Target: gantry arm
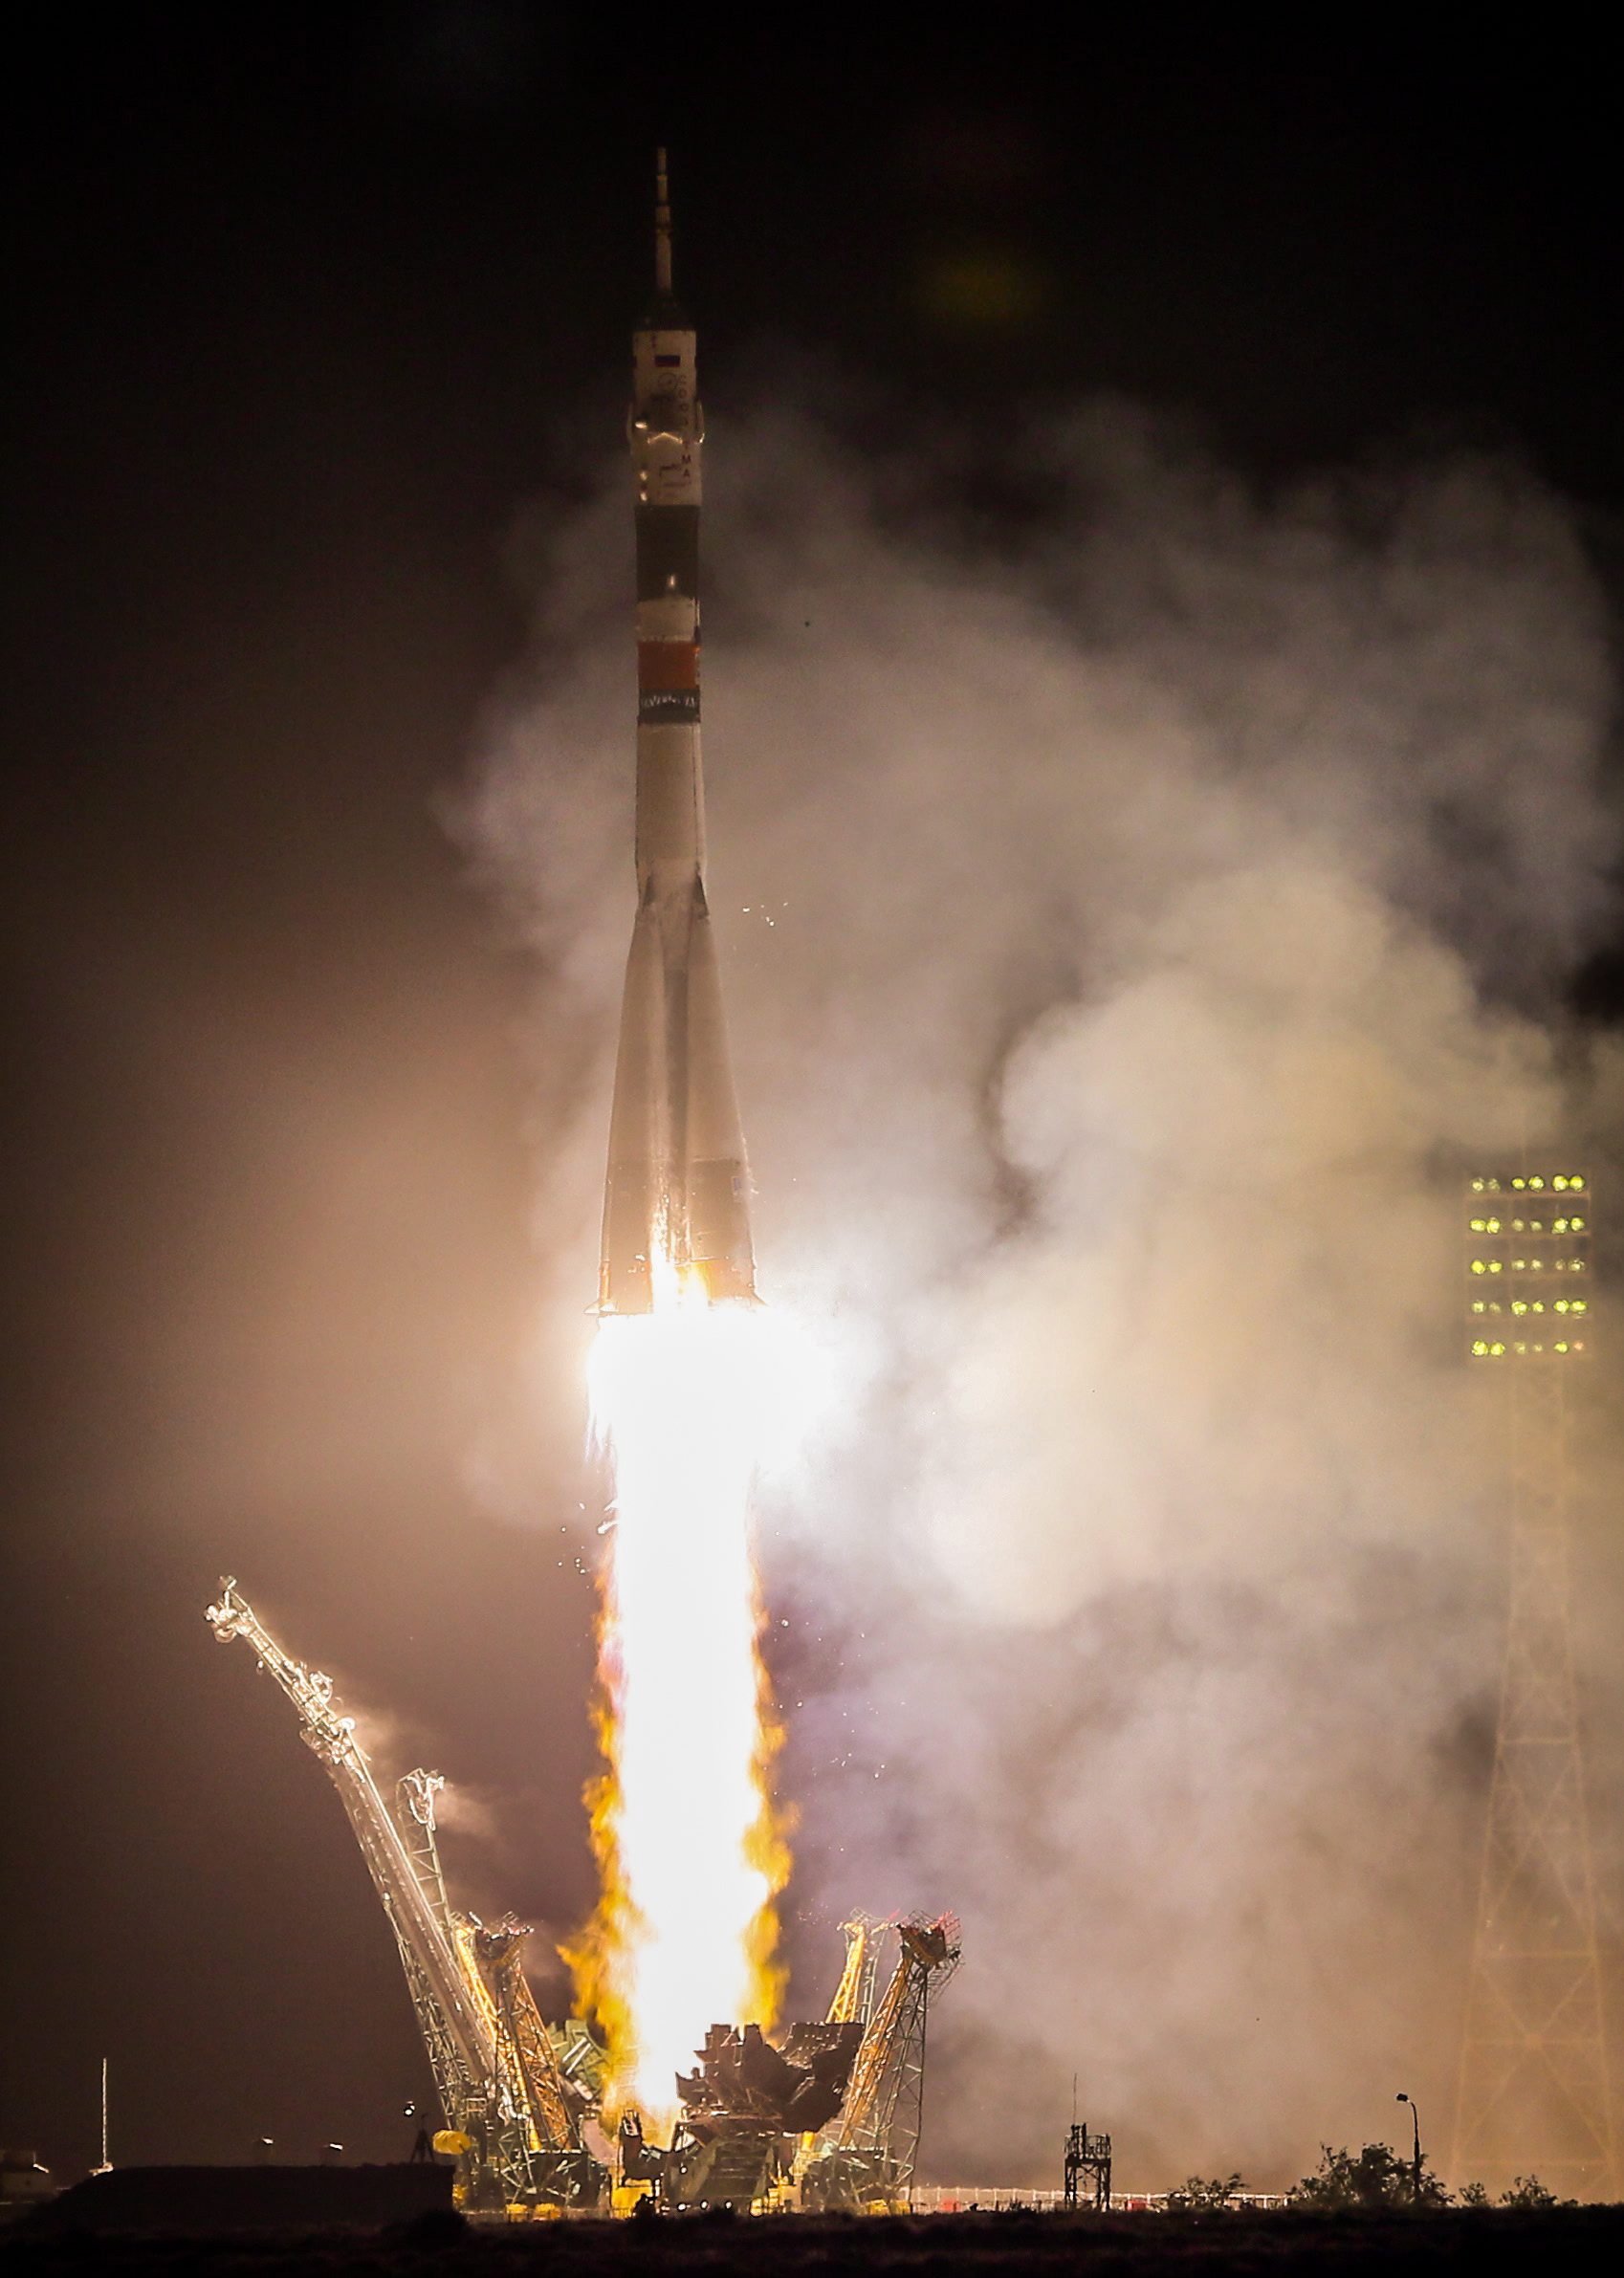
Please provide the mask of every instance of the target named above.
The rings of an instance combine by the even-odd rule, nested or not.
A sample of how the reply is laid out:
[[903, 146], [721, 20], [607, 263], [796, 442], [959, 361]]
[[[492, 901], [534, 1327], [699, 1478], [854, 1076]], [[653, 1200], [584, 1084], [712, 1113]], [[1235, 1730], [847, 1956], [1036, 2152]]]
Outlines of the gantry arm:
[[336, 1712], [331, 1678], [288, 1655], [260, 1621], [229, 1576], [206, 1617], [219, 1641], [245, 1640], [295, 1707], [304, 1739], [325, 1763], [343, 1803], [395, 1936], [449, 2126], [465, 2133], [482, 2132], [499, 2074], [494, 2045], [468, 1994], [449, 1931], [438, 1864], [429, 1842], [427, 1859], [416, 1859], [379, 1792], [350, 1718]]

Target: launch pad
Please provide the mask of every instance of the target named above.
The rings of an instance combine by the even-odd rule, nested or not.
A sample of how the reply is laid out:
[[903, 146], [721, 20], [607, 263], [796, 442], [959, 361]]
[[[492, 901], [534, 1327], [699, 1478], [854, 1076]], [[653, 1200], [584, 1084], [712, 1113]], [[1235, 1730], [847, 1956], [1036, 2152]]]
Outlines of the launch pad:
[[544, 2022], [522, 1963], [530, 1928], [511, 1916], [494, 1926], [450, 1902], [438, 1850], [434, 1807], [442, 1775], [420, 1767], [405, 1772], [386, 1798], [327, 1676], [288, 1654], [228, 1576], [206, 1616], [218, 1641], [246, 1641], [295, 1708], [302, 1738], [323, 1763], [340, 1795], [393, 1933], [446, 2121], [433, 2139], [434, 2152], [454, 2161], [454, 2203], [466, 2213], [520, 2222], [573, 2214], [629, 2214], [645, 2200], [655, 2209], [889, 2214], [908, 2211], [921, 2122], [927, 2015], [960, 1959], [954, 1917], [849, 1918], [844, 1967], [826, 2016], [768, 2036], [758, 2025], [713, 2024], [691, 2073], [674, 2081], [681, 2114], [668, 2145], [648, 2141], [634, 2111], [615, 2121], [605, 2051], [581, 2018]]

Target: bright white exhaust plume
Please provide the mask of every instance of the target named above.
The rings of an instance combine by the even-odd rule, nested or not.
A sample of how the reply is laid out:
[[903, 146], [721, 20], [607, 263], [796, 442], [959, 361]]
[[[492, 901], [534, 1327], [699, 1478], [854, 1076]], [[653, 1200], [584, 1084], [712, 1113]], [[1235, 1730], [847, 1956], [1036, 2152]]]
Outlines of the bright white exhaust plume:
[[778, 1993], [774, 1903], [787, 1866], [765, 1785], [776, 1745], [757, 1648], [761, 1610], [750, 1542], [749, 1496], [761, 1444], [772, 1344], [755, 1307], [710, 1304], [699, 1278], [686, 1290], [669, 1265], [656, 1271], [653, 1311], [600, 1323], [589, 1366], [593, 1435], [614, 1470], [614, 1524], [608, 1540], [602, 1621], [603, 1740], [609, 1765], [593, 1814], [604, 1889], [598, 1920], [577, 1962], [583, 1992], [608, 2026], [616, 2106], [631, 2102], [663, 2136], [676, 2114], [675, 2073], [688, 2070], [714, 2022], [774, 2022]]

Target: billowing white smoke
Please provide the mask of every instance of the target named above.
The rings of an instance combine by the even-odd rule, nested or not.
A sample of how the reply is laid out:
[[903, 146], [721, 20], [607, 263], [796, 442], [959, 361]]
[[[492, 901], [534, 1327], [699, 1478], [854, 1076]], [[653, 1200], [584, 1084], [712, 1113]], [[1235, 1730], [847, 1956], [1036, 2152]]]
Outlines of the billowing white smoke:
[[[938, 2018], [930, 2166], [983, 2179], [1053, 2168], [1073, 2073], [1142, 2182], [1213, 2166], [1288, 2180], [1331, 2138], [1380, 2132], [1403, 2085], [1444, 2134], [1496, 1664], [1492, 1432], [1458, 1352], [1459, 1170], [1571, 1131], [1548, 1010], [1594, 922], [1616, 839], [1596, 773], [1611, 700], [1600, 605], [1564, 511], [1512, 466], [1462, 459], [1304, 486], [1269, 502], [1133, 413], [1104, 405], [1050, 429], [1012, 471], [1036, 505], [973, 545], [928, 470], [861, 465], [801, 417], [716, 421], [707, 528], [711, 877], [755, 1177], [762, 1288], [819, 1346], [826, 1382], [811, 1444], [766, 1511], [791, 1732], [785, 1780], [804, 1807], [796, 1882], [802, 2011], [836, 1963], [841, 1907], [957, 1906], [968, 1961]], [[572, 1462], [617, 1005], [632, 892], [627, 514], [612, 458], [599, 501], [551, 530], [536, 675], [491, 734], [467, 828], [539, 949], [546, 1369], [561, 1463]]]

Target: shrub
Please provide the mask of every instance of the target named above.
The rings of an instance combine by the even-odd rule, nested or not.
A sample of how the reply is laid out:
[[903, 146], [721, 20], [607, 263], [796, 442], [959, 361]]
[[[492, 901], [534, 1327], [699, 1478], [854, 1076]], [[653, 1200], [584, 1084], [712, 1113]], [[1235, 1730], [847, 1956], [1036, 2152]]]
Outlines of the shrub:
[[1296, 2206], [1318, 2210], [1368, 2210], [1391, 2207], [1440, 2207], [1449, 2203], [1450, 2195], [1444, 2185], [1427, 2171], [1423, 2153], [1417, 2191], [1415, 2165], [1383, 2143], [1367, 2143], [1356, 2157], [1346, 2149], [1322, 2144], [1321, 2164], [1312, 2176], [1303, 2179], [1291, 2196]]
[[1573, 2201], [1561, 2201], [1534, 2176], [1523, 2177], [1515, 2177], [1510, 2188], [1503, 2194], [1500, 2203], [1506, 2208], [1525, 2210], [1539, 2210], [1561, 2204], [1575, 2204]]
[[1240, 2187], [1241, 2178], [1238, 2172], [1225, 2179], [1207, 2179], [1192, 2176], [1182, 2185], [1167, 2194], [1165, 2203], [1169, 2213], [1199, 2213], [1218, 2211], [1226, 2208]]

